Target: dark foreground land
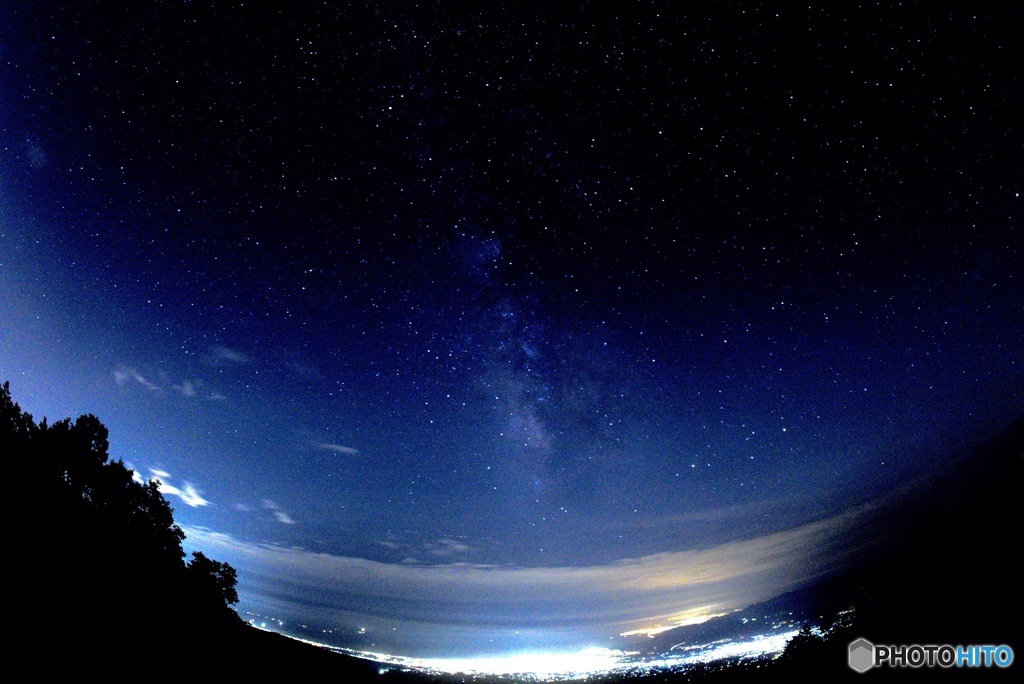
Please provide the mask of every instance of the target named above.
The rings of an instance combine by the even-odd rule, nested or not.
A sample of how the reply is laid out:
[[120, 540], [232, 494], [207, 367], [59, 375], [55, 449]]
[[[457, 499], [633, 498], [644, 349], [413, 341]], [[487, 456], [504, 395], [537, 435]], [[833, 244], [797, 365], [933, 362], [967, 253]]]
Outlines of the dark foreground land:
[[[322, 676], [347, 682], [466, 681], [466, 675], [429, 676], [342, 655], [249, 626], [230, 608], [237, 600], [234, 569], [197, 553], [186, 562], [170, 507], [154, 485], [137, 483], [121, 462], [107, 462], [107, 431], [93, 415], [48, 424], [22, 412], [4, 385], [0, 387], [0, 446], [30, 508], [24, 522], [15, 525], [9, 562], [14, 577], [11, 592], [16, 609], [8, 626], [17, 630], [12, 665], [24, 666], [30, 675], [92, 676], [131, 681], [288, 676], [297, 680]], [[694, 667], [684, 671], [594, 678], [590, 681], [639, 680], [654, 682], [776, 680], [807, 681], [946, 680], [1019, 678], [1024, 650], [1021, 634], [1021, 507], [1024, 494], [1024, 419], [1022, 415], [1007, 429], [932, 478], [903, 505], [900, 517], [912, 521], [905, 536], [893, 538], [884, 553], [829, 584], [830, 599], [819, 616], [823, 637], [805, 631], [779, 657]], [[874, 669], [859, 675], [847, 666], [848, 643], [862, 636], [877, 644], [1008, 644], [1017, 656], [1010, 669]], [[856, 609], [839, 621], [834, 615], [852, 605]], [[499, 677], [475, 677], [476, 681], [510, 681]]]

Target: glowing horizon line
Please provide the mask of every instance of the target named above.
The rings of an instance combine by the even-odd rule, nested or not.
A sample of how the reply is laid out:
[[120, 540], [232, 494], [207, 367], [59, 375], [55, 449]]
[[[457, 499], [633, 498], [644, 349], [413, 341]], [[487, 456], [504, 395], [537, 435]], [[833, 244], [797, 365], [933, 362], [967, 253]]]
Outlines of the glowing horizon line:
[[[629, 660], [630, 657], [640, 655], [640, 651], [625, 651], [595, 646], [584, 647], [574, 651], [516, 651], [504, 655], [472, 656], [445, 658], [423, 658], [359, 650], [331, 645], [275, 631], [285, 637], [334, 652], [387, 666], [406, 668], [430, 673], [503, 676], [516, 675], [543, 681], [555, 681], [634, 671], [677, 668], [729, 659], [744, 659], [780, 653], [799, 630], [791, 630], [785, 632], [764, 634], [741, 640], [708, 643], [709, 648], [696, 647], [697, 651], [683, 656], [663, 655], [641, 660]], [[272, 630], [253, 624], [257, 628], [267, 632]]]

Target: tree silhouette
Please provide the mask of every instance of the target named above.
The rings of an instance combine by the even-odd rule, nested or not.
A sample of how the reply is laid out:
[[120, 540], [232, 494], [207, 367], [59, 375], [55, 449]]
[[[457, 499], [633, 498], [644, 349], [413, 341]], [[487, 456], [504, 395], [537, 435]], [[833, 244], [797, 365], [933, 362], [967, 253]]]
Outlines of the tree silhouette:
[[228, 564], [209, 559], [201, 551], [193, 552], [193, 560], [189, 562], [187, 566], [197, 592], [205, 596], [210, 596], [212, 601], [221, 600], [229, 606], [239, 601], [235, 587], [237, 579], [235, 570]]
[[158, 482], [139, 483], [121, 461], [109, 461], [108, 431], [95, 415], [38, 423], [12, 399], [8, 382], [0, 386], [0, 446], [28, 509], [15, 533], [15, 586], [24, 601], [23, 626], [39, 633], [60, 635], [63, 650], [83, 663], [122, 659], [159, 645], [206, 649], [242, 622], [230, 607], [238, 601], [235, 569], [197, 552], [187, 564], [182, 546], [185, 534], [175, 523], [171, 506], [159, 491]]

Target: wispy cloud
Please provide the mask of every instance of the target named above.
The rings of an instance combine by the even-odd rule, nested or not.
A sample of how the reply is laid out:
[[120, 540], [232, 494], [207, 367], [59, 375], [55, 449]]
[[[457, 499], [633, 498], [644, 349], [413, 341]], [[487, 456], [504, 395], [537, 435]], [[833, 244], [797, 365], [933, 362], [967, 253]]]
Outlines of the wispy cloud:
[[333, 451], [337, 453], [349, 455], [356, 455], [361, 454], [359, 450], [355, 448], [332, 443], [315, 443], [315, 446], [322, 449]]
[[290, 525], [295, 524], [295, 521], [288, 514], [288, 513], [282, 510], [277, 510], [273, 513], [280, 523]]
[[271, 511], [279, 522], [283, 524], [290, 525], [295, 524], [295, 520], [283, 509], [275, 502], [269, 499], [263, 499], [262, 502], [263, 507]]
[[[168, 472], [156, 469], [150, 469], [150, 480], [157, 480], [159, 483], [158, 489], [160, 493], [166, 496], [175, 496], [179, 498], [187, 505], [191, 507], [201, 507], [211, 505], [211, 502], [203, 497], [200, 491], [190, 482], [185, 482], [181, 488], [169, 483], [171, 476]], [[132, 478], [141, 483], [142, 479], [136, 471]]]
[[241, 352], [225, 346], [213, 346], [210, 350], [214, 358], [219, 361], [240, 365], [249, 364], [250, 358]]
[[134, 368], [123, 368], [114, 371], [113, 375], [116, 384], [120, 385], [124, 385], [130, 381], [134, 381], [149, 390], [155, 392], [163, 392], [162, 388], [145, 377]]
[[172, 495], [177, 496], [183, 500], [185, 504], [191, 507], [200, 507], [210, 505], [211, 502], [205, 499], [197, 489], [190, 483], [186, 482], [183, 489], [167, 484], [161, 483], [160, 492], [166, 495]]
[[169, 387], [182, 397], [190, 399], [200, 397], [213, 401], [217, 401], [227, 399], [224, 395], [216, 391], [204, 389], [205, 384], [202, 380], [196, 379], [191, 380], [187, 379], [175, 384], [164, 371], [157, 374], [163, 384], [158, 384], [134, 368], [120, 368], [113, 372], [114, 382], [121, 387], [130, 383], [135, 383], [155, 393], [163, 393], [165, 385], [169, 385]]
[[445, 557], [457, 554], [466, 553], [474, 550], [472, 547], [455, 539], [447, 538], [443, 538], [434, 543], [429, 543], [425, 546], [429, 552], [435, 555]]
[[224, 395], [215, 391], [204, 389], [205, 385], [203, 381], [197, 379], [195, 380], [183, 380], [180, 384], [172, 385], [172, 389], [176, 390], [181, 396], [189, 399], [201, 397], [211, 401], [221, 401], [227, 399]]
[[172, 388], [180, 393], [183, 397], [196, 397], [198, 393], [197, 388], [202, 384], [198, 381], [190, 381], [186, 380], [177, 385], [172, 385]]

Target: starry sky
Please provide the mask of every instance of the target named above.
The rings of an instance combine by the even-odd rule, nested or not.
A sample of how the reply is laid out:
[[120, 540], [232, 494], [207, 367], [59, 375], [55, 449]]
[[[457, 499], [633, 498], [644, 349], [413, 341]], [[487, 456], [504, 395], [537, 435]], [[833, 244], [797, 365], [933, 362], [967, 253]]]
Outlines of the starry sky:
[[887, 497], [940, 467], [947, 455], [1004, 427], [1024, 406], [1024, 93], [1020, 44], [1024, 10], [929, 2], [817, 4], [739, 2], [423, 3], [92, 2], [10, 2], [0, 19], [0, 380], [35, 418], [97, 414], [111, 431], [111, 452], [144, 478], [159, 477], [192, 546], [239, 569], [240, 609], [337, 630], [338, 642], [408, 655], [443, 655], [603, 643], [626, 631], [699, 619], [770, 597], [846, 563], [851, 533]]

